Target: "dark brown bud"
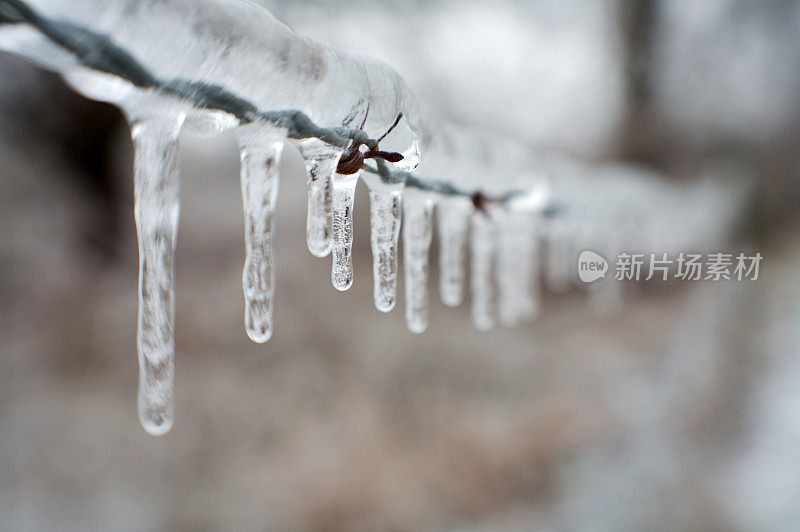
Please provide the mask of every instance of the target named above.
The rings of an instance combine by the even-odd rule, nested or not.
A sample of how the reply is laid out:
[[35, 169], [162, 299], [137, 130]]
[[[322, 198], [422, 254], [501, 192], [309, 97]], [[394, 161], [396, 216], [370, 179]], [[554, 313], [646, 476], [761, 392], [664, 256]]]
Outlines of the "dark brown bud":
[[356, 173], [364, 167], [364, 155], [357, 149], [346, 152], [346, 153], [341, 156], [337, 166], [337, 173], [344, 175], [351, 175]]

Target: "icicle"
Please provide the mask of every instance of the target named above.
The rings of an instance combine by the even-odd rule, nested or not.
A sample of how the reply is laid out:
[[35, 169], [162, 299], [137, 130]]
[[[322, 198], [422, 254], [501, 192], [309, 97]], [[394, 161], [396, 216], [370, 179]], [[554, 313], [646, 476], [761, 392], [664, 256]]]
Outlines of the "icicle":
[[430, 199], [407, 193], [403, 205], [403, 242], [404, 260], [405, 316], [408, 329], [415, 333], [422, 333], [428, 328], [428, 292], [427, 288], [429, 259], [429, 250], [432, 239], [432, 218], [433, 204]]
[[440, 299], [445, 305], [453, 307], [460, 305], [463, 300], [463, 288], [465, 273], [465, 258], [469, 221], [470, 208], [467, 202], [463, 202], [459, 200], [445, 200], [438, 204], [437, 208], [440, 252], [439, 262], [440, 272]]
[[345, 175], [335, 173], [332, 178], [332, 221], [333, 227], [332, 256], [332, 283], [335, 288], [342, 291], [349, 289], [352, 285], [353, 281], [352, 250], [353, 242], [353, 210], [356, 187], [358, 182], [359, 174]]
[[521, 303], [520, 316], [524, 321], [531, 321], [537, 319], [541, 312], [541, 266], [542, 258], [540, 236], [541, 218], [534, 215], [531, 219], [529, 229], [530, 233], [528, 237], [524, 239], [524, 245], [528, 246], [521, 251], [523, 265], [526, 269], [525, 274], [526, 284]]
[[177, 142], [184, 115], [165, 113], [161, 116], [138, 114], [139, 109], [131, 109], [129, 113], [134, 151], [134, 178], [135, 216], [139, 246], [139, 303], [137, 337], [137, 345], [140, 369], [138, 397], [138, 410], [141, 423], [147, 432], [154, 435], [164, 434], [172, 427], [174, 411], [174, 291], [173, 287], [175, 242], [179, 213], [179, 162]]
[[371, 175], [369, 180], [371, 245], [373, 258], [374, 296], [375, 307], [380, 311], [385, 312], [391, 311], [394, 307], [396, 302], [397, 280], [397, 245], [400, 229], [403, 183], [385, 183]]
[[518, 309], [519, 307], [518, 294], [521, 289], [522, 281], [522, 271], [520, 265], [521, 258], [517, 254], [519, 250], [519, 239], [517, 233], [518, 229], [513, 214], [504, 213], [499, 216], [498, 231], [498, 241], [497, 262], [498, 316], [501, 323], [507, 327], [513, 327], [519, 323]]
[[589, 303], [594, 312], [601, 315], [614, 314], [621, 309], [623, 298], [621, 281], [616, 280], [614, 268], [621, 248], [619, 231], [618, 227], [612, 227], [607, 235], [597, 235], [600, 245], [596, 246], [599, 250], [601, 255], [609, 261], [610, 266], [605, 278], [588, 285], [589, 293]]
[[570, 240], [568, 231], [561, 222], [556, 221], [552, 221], [547, 224], [545, 233], [546, 239], [546, 258], [545, 281], [549, 290], [558, 293], [563, 293], [569, 290], [571, 281], [569, 273]]
[[241, 127], [237, 132], [241, 160], [240, 175], [245, 227], [245, 261], [242, 280], [245, 303], [245, 326], [247, 334], [254, 342], [263, 343], [271, 337], [273, 330], [272, 324], [274, 285], [274, 212], [278, 188], [278, 166], [285, 135], [283, 131], [262, 125]]
[[308, 204], [307, 215], [307, 245], [309, 250], [314, 256], [323, 257], [330, 253], [332, 245], [332, 186], [331, 181], [336, 169], [342, 150], [317, 139], [308, 139], [298, 143], [298, 148], [304, 160], [308, 176], [307, 185]]
[[474, 212], [471, 217], [470, 247], [471, 253], [471, 268], [470, 275], [471, 297], [471, 313], [473, 324], [478, 330], [488, 330], [494, 327], [493, 278], [493, 273], [495, 258], [495, 228], [493, 220], [484, 212]]
[[535, 316], [538, 309], [532, 293], [532, 275], [536, 240], [534, 216], [529, 213], [520, 213], [508, 212], [503, 214], [499, 225], [497, 271], [498, 297], [498, 315], [502, 324], [509, 327], [517, 325], [523, 320]]

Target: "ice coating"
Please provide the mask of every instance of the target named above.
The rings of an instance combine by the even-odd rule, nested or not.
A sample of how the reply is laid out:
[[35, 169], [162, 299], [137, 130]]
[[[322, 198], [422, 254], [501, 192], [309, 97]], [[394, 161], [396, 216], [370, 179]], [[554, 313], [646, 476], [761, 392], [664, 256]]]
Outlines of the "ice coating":
[[[242, 0], [205, 0], [158, 2], [143, 2], [135, 0], [107, 0], [101, 3], [91, 0], [5, 0], [16, 11], [22, 11], [23, 18], [35, 25], [40, 35], [36, 38], [29, 36], [22, 47], [18, 37], [6, 36], [24, 32], [23, 24], [1, 29], [0, 46], [28, 56], [65, 76], [84, 66], [88, 72], [82, 77], [88, 92], [98, 93], [92, 72], [102, 77], [110, 74], [130, 82], [126, 90], [165, 88], [187, 95], [202, 96], [193, 106], [212, 110], [221, 104], [240, 119], [254, 109], [263, 111], [289, 109], [301, 110], [320, 126], [337, 127], [356, 104], [371, 105], [370, 119], [364, 128], [374, 138], [386, 129], [401, 111], [405, 117], [399, 130], [409, 133], [406, 145], [398, 150], [412, 154], [418, 151], [420, 124], [415, 100], [400, 77], [383, 64], [341, 53], [328, 46], [299, 35], [263, 8]], [[91, 54], [77, 48], [83, 45], [98, 49], [122, 51], [113, 57]], [[214, 88], [212, 92], [202, 93], [202, 88]], [[99, 98], [109, 99], [103, 90]]]
[[415, 333], [422, 333], [428, 328], [428, 291], [429, 249], [431, 244], [433, 232], [433, 201], [429, 198], [407, 192], [403, 204], [403, 220], [402, 224], [403, 236], [404, 283], [405, 297], [405, 317], [408, 329]]
[[464, 284], [466, 264], [466, 253], [471, 207], [468, 202], [458, 199], [442, 200], [437, 206], [437, 215], [439, 238], [439, 258], [440, 282], [439, 286], [440, 298], [445, 305], [453, 307], [460, 305], [464, 296]]
[[480, 128], [462, 126], [438, 119], [431, 124], [426, 123], [429, 129], [425, 131], [425, 153], [416, 175], [439, 179], [451, 185], [467, 196], [479, 194], [498, 203], [515, 198], [522, 199], [515, 208], [531, 211], [541, 210], [548, 202], [549, 178], [543, 171], [536, 151], [526, 144], [498, 133]]
[[390, 312], [396, 304], [397, 282], [397, 247], [400, 230], [401, 218], [403, 183], [384, 183], [378, 179], [370, 179], [368, 182], [370, 202], [370, 223], [371, 245], [373, 257], [374, 301], [376, 309], [383, 312]]
[[386, 134], [387, 126], [402, 112], [402, 118], [385, 138], [381, 145], [383, 149], [399, 152], [404, 158], [394, 165], [401, 170], [414, 171], [420, 163], [422, 146], [428, 144], [425, 140], [424, 123], [421, 118], [418, 104], [402, 78], [393, 70], [382, 62], [363, 57], [364, 67], [363, 71], [367, 79], [367, 84], [372, 90], [368, 112], [365, 114], [362, 128], [375, 138]]
[[139, 303], [137, 337], [137, 346], [140, 368], [138, 398], [138, 411], [142, 425], [147, 432], [154, 435], [164, 434], [172, 427], [174, 411], [174, 293], [173, 285], [174, 252], [179, 213], [179, 168], [177, 140], [184, 116], [179, 114], [151, 114], [149, 109], [132, 108], [129, 113], [134, 151], [134, 175], [135, 217], [139, 247]]
[[494, 276], [496, 249], [495, 234], [495, 225], [493, 221], [486, 213], [479, 211], [472, 214], [471, 218], [470, 245], [471, 252], [470, 273], [471, 301], [471, 316], [474, 327], [480, 330], [488, 330], [493, 328], [495, 324], [494, 309]]
[[274, 273], [274, 245], [275, 225], [274, 214], [278, 189], [278, 166], [286, 132], [270, 127], [250, 126], [239, 130], [237, 135], [240, 148], [240, 173], [245, 233], [245, 259], [242, 281], [245, 304], [245, 328], [249, 338], [258, 343], [266, 342], [272, 335], [273, 296], [275, 288]]

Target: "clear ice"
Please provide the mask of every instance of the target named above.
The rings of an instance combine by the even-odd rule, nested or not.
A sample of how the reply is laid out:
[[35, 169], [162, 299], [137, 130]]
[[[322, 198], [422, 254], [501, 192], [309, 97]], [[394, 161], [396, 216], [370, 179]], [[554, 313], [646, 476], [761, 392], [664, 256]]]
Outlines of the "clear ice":
[[253, 125], [240, 128], [237, 133], [240, 146], [240, 174], [245, 230], [245, 261], [242, 280], [245, 303], [245, 328], [248, 335], [254, 342], [265, 343], [272, 335], [273, 296], [275, 288], [273, 247], [275, 232], [274, 212], [278, 193], [278, 166], [286, 132], [270, 127]]
[[471, 316], [474, 327], [479, 330], [491, 330], [495, 324], [494, 310], [495, 306], [494, 287], [494, 278], [496, 247], [496, 227], [494, 222], [487, 213], [476, 211], [471, 217], [470, 245], [471, 251], [470, 276], [471, 298]]
[[346, 175], [335, 173], [332, 179], [332, 263], [331, 278], [333, 286], [338, 290], [343, 291], [352, 287], [353, 279], [352, 249], [353, 245], [353, 211], [356, 189], [358, 181], [358, 174]]
[[174, 411], [174, 299], [173, 281], [175, 241], [179, 214], [179, 166], [177, 141], [184, 116], [178, 115], [151, 115], [148, 110], [133, 109], [129, 115], [134, 151], [134, 175], [135, 217], [139, 246], [139, 303], [137, 337], [137, 346], [140, 368], [138, 398], [138, 411], [141, 422], [146, 431], [154, 435], [164, 434], [172, 427]]
[[564, 293], [568, 291], [571, 285], [569, 255], [570, 257], [570, 244], [569, 231], [561, 221], [550, 221], [545, 225], [544, 238], [546, 245], [546, 263], [544, 271], [545, 282], [549, 290], [555, 293]]
[[376, 309], [382, 312], [390, 312], [396, 304], [397, 280], [397, 249], [400, 230], [403, 187], [403, 183], [384, 183], [377, 179], [370, 179], [368, 183], [370, 203], [370, 224], [371, 246], [373, 256], [374, 302]]
[[404, 283], [405, 299], [405, 318], [408, 329], [414, 333], [422, 333], [428, 328], [428, 289], [429, 249], [432, 241], [433, 231], [433, 201], [429, 198], [415, 194], [409, 191], [404, 199], [402, 228], [403, 236]]
[[466, 253], [471, 207], [468, 201], [460, 199], [448, 199], [440, 201], [437, 207], [437, 214], [439, 241], [440, 299], [445, 305], [453, 307], [460, 305], [464, 297], [464, 284], [466, 264]]
[[520, 212], [505, 212], [498, 216], [499, 227], [497, 259], [498, 315], [501, 324], [508, 327], [514, 326], [525, 320], [529, 320], [535, 317], [538, 311], [538, 293], [534, 284], [538, 282], [534, 277], [536, 269], [536, 248], [537, 240], [535, 219], [530, 213]]
[[308, 176], [307, 183], [307, 245], [310, 252], [317, 257], [323, 257], [331, 253], [333, 224], [332, 211], [332, 179], [337, 167], [342, 151], [318, 139], [306, 139], [297, 145], [305, 164]]

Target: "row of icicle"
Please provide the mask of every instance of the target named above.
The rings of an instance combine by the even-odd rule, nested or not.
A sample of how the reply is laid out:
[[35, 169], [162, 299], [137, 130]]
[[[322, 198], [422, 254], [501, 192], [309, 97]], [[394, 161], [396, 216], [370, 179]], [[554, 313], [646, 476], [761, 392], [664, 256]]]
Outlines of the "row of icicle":
[[[369, 188], [375, 307], [385, 313], [396, 307], [398, 271], [398, 241], [402, 224], [405, 312], [408, 329], [419, 334], [428, 327], [428, 286], [429, 254], [436, 212], [440, 249], [440, 298], [447, 306], [457, 306], [463, 301], [468, 248], [470, 252], [471, 315], [475, 327], [486, 330], [494, 326], [496, 314], [503, 325], [513, 325], [538, 314], [538, 229], [542, 219], [537, 213], [507, 210], [499, 206], [492, 211], [476, 210], [468, 199], [410, 189], [405, 191], [402, 183], [386, 183], [375, 175], [363, 175]], [[130, 111], [135, 155], [135, 211], [140, 249], [140, 273], [138, 347], [140, 355], [140, 414], [145, 430], [156, 435], [168, 431], [173, 413], [174, 331], [173, 269], [175, 236], [178, 222], [178, 137], [181, 127], [182, 114], [153, 114], [144, 109]], [[280, 154], [286, 140], [284, 132], [273, 127], [249, 125], [236, 129], [240, 152], [246, 255], [243, 273], [245, 330], [254, 342], [266, 342], [273, 334], [274, 256], [275, 212]], [[308, 140], [298, 143], [308, 172], [307, 245], [312, 254], [319, 257], [332, 255], [331, 281], [336, 289], [347, 290], [353, 284], [353, 205], [359, 174], [343, 175], [334, 172], [341, 152], [320, 141]]]
[[[632, 173], [616, 187], [614, 181], [623, 167], [606, 170], [613, 179], [604, 181], [599, 173], [592, 177], [618, 199], [625, 189], [639, 185], [652, 192], [621, 200], [619, 207], [588, 209], [594, 191], [582, 184], [589, 176], [577, 174], [583, 194], [563, 184], [561, 192], [575, 199], [560, 216], [544, 216], [545, 202], [534, 202], [530, 208], [500, 204], [478, 209], [468, 198], [443, 195], [384, 182], [374, 174], [341, 175], [335, 172], [342, 151], [313, 138], [297, 142], [307, 170], [307, 246], [316, 257], [332, 256], [331, 280], [337, 290], [347, 290], [353, 284], [353, 209], [357, 181], [363, 178], [369, 189], [371, 246], [373, 257], [374, 305], [384, 313], [396, 305], [398, 273], [398, 240], [402, 230], [406, 327], [419, 334], [428, 328], [428, 302], [429, 253], [435, 225], [438, 230], [440, 300], [453, 308], [464, 301], [466, 272], [468, 265], [471, 320], [476, 328], [487, 331], [499, 323], [507, 327], [535, 319], [540, 311], [540, 284], [561, 293], [576, 283], [575, 260], [580, 249], [598, 249], [611, 258], [634, 242], [648, 247], [645, 235], [622, 243], [622, 233], [636, 236], [644, 212], [667, 207], [671, 214], [704, 212], [688, 201], [697, 191], [682, 194], [646, 181], [651, 176]], [[174, 353], [173, 255], [178, 213], [178, 175], [177, 144], [181, 116], [150, 115], [146, 120], [131, 120], [135, 150], [135, 208], [140, 249], [140, 300], [138, 346], [141, 365], [139, 407], [144, 429], [153, 434], [165, 433], [172, 425]], [[246, 255], [243, 274], [246, 334], [255, 342], [266, 342], [273, 334], [274, 259], [273, 246], [279, 159], [286, 140], [285, 132], [273, 127], [250, 125], [235, 129], [240, 148]], [[619, 305], [623, 289], [612, 277], [589, 287], [592, 304], [603, 311], [613, 310]], [[642, 213], [621, 215], [634, 204]], [[721, 211], [707, 214], [705, 221], [721, 215]]]
[[[280, 153], [288, 141], [300, 150], [308, 172], [307, 245], [313, 256], [332, 256], [331, 280], [335, 288], [346, 291], [353, 283], [353, 206], [357, 181], [362, 178], [369, 188], [375, 307], [386, 313], [396, 306], [398, 274], [398, 240], [402, 230], [406, 324], [416, 334], [428, 328], [429, 251], [435, 226], [438, 230], [440, 301], [452, 307], [464, 301], [467, 265], [472, 322], [479, 330], [534, 319], [540, 311], [540, 275], [551, 290], [564, 291], [573, 282], [575, 252], [587, 242], [579, 237], [595, 230], [608, 256], [629, 244], [620, 240], [620, 227], [647, 226], [636, 213], [618, 220], [613, 201], [599, 200], [604, 192], [622, 208], [635, 205], [647, 213], [664, 202], [664, 194], [629, 198], [623, 186], [575, 171], [545, 171], [528, 147], [507, 138], [420, 119], [415, 101], [397, 74], [381, 64], [344, 55], [295, 34], [266, 11], [248, 3], [225, 0], [168, 0], [158, 4], [158, 17], [140, 8], [138, 0], [109, 0], [100, 4], [90, 0], [48, 1], [49, 18], [29, 8], [24, 0], [0, 0], [23, 24], [0, 25], [0, 48], [24, 55], [59, 73], [81, 94], [120, 106], [129, 118], [134, 146], [135, 215], [140, 254], [137, 346], [140, 366], [138, 411], [145, 431], [163, 435], [174, 423], [174, 253], [179, 211], [178, 137], [182, 129], [210, 132], [233, 128], [240, 148], [246, 255], [242, 278], [246, 332], [254, 342], [266, 342], [273, 332], [275, 210]], [[416, 186], [406, 180], [387, 180], [365, 171], [344, 175], [335, 171], [345, 149], [263, 119], [262, 110], [300, 109], [322, 123], [380, 133], [401, 115], [407, 136], [398, 149], [407, 159], [402, 171], [414, 166], [422, 130], [428, 138]], [[189, 48], [176, 41], [179, 25], [195, 28], [229, 26], [230, 42], [222, 42], [210, 33], [198, 33]], [[611, 309], [619, 300], [619, 283], [603, 282], [592, 291], [592, 299]], [[496, 199], [522, 191], [510, 201], [475, 201], [474, 194]], [[259, 76], [240, 75], [259, 65]], [[231, 108], [245, 114], [247, 119], [233, 117]], [[127, 67], [136, 75], [120, 77]], [[171, 78], [176, 71], [189, 78]]]

